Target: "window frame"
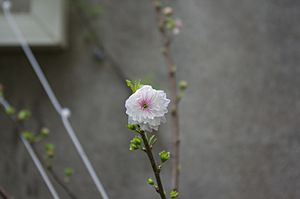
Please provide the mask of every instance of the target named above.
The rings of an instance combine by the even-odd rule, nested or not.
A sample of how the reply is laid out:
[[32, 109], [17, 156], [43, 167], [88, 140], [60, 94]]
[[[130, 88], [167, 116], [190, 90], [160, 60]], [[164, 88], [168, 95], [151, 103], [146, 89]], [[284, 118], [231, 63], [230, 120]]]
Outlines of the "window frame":
[[[29, 13], [12, 13], [17, 23], [24, 35], [30, 45], [34, 47], [65, 47], [67, 43], [66, 40], [66, 0], [31, 0], [31, 5]], [[17, 40], [15, 36], [2, 13], [0, 13], [0, 47], [15, 47], [19, 46], [19, 42]]]

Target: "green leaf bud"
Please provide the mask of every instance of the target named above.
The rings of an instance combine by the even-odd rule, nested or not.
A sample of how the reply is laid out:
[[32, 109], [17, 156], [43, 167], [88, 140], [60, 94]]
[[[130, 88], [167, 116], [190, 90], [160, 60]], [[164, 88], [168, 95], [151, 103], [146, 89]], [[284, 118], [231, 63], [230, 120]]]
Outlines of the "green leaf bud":
[[174, 29], [176, 26], [176, 21], [172, 18], [168, 17], [166, 20], [166, 28], [172, 30], [170, 29]]
[[18, 114], [18, 116], [17, 116], [19, 120], [23, 120], [22, 121], [27, 119], [31, 116], [31, 112], [28, 110], [21, 110]]
[[180, 90], [183, 90], [187, 89], [188, 83], [185, 81], [183, 80], [179, 82], [179, 86]]
[[10, 106], [6, 108], [6, 114], [11, 115], [15, 114], [15, 110], [14, 107]]
[[139, 149], [139, 148], [136, 144], [132, 143], [130, 143], [130, 147], [129, 150], [132, 151]]
[[36, 138], [34, 134], [33, 133], [29, 131], [26, 131], [22, 133], [23, 137], [29, 142], [31, 143], [35, 142], [35, 138]]
[[46, 137], [50, 134], [50, 130], [48, 128], [44, 127], [43, 127], [40, 132], [40, 134], [44, 137]]
[[131, 143], [135, 144], [136, 146], [140, 146], [142, 142], [142, 139], [140, 137], [136, 136], [131, 140]]
[[147, 181], [148, 184], [152, 186], [155, 184], [153, 179], [152, 178], [148, 178]]
[[133, 130], [133, 131], [137, 129], [137, 125], [135, 124], [128, 124], [127, 126], [129, 130]]
[[164, 150], [165, 151], [161, 151], [159, 154], [160, 158], [162, 163], [166, 162], [170, 157], [170, 152], [168, 152]]
[[172, 190], [170, 193], [170, 198], [176, 198], [180, 195], [179, 194], [176, 190]]
[[74, 172], [74, 169], [69, 167], [64, 169], [64, 173], [66, 177], [70, 177], [73, 176]]
[[44, 146], [46, 151], [46, 155], [51, 158], [54, 156], [55, 149], [55, 145], [50, 143], [46, 143], [48, 144], [44, 144], [46, 145]]

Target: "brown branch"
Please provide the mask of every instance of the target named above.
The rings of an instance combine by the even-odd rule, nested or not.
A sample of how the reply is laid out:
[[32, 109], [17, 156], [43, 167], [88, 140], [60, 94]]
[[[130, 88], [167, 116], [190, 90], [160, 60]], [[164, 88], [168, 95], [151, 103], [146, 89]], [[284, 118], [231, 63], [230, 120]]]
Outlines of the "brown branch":
[[162, 40], [163, 50], [163, 54], [166, 64], [168, 68], [168, 74], [170, 85], [171, 94], [172, 120], [172, 186], [175, 190], [179, 191], [179, 185], [180, 163], [180, 130], [179, 126], [178, 103], [177, 85], [176, 74], [176, 66], [172, 55], [170, 46], [171, 44], [170, 38], [168, 34], [164, 25], [165, 21], [164, 17], [162, 14], [161, 5], [161, 0], [152, 0], [155, 9], [156, 19], [158, 27], [159, 32]]
[[4, 188], [0, 186], [0, 196], [4, 199], [13, 199], [13, 197], [9, 194], [7, 192]]
[[165, 192], [161, 181], [160, 174], [160, 170], [157, 165], [153, 156], [152, 151], [150, 147], [144, 131], [141, 131], [140, 134], [142, 139], [144, 143], [145, 149], [145, 151], [151, 163], [152, 168], [155, 176], [158, 188], [155, 190], [158, 192], [162, 199], [166, 199]]

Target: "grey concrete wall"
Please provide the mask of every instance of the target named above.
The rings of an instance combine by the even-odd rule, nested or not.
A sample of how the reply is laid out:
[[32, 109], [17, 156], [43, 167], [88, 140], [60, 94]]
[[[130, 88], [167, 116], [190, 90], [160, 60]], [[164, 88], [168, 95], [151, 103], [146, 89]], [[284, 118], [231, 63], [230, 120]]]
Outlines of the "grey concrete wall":
[[[182, 153], [181, 198], [230, 199], [298, 199], [300, 195], [300, 142], [299, 127], [300, 107], [299, 74], [300, 32], [299, 28], [300, 2], [295, 0], [280, 1], [263, 0], [233, 0], [221, 1], [201, 0], [169, 1], [175, 7], [177, 15], [184, 20], [184, 30], [174, 41], [173, 50], [178, 67], [179, 79], [187, 79], [190, 86], [180, 106], [182, 134]], [[124, 112], [124, 102], [128, 95], [128, 91], [110, 63], [105, 61], [100, 63], [92, 58], [93, 44], [84, 41], [86, 31], [76, 12], [71, 8], [70, 19], [70, 45], [67, 50], [55, 52], [35, 52], [62, 104], [71, 108], [72, 112], [71, 120], [83, 145], [90, 157], [112, 198], [130, 199], [135, 198], [158, 198], [144, 180], [152, 174], [149, 165], [143, 154], [128, 152], [128, 142], [132, 134], [125, 129], [126, 119]], [[160, 52], [159, 36], [155, 28], [154, 16], [150, 1], [120, 1], [102, 0], [105, 10], [104, 14], [96, 24], [99, 35], [107, 51], [130, 78], [142, 78], [146, 76], [153, 76], [153, 83], [164, 89], [168, 89], [167, 74]], [[73, 147], [64, 130], [58, 116], [54, 111], [33, 72], [21, 53], [13, 52], [0, 52], [0, 81], [6, 85], [8, 98], [19, 107], [28, 107], [33, 110], [34, 116], [30, 123], [30, 128], [38, 128], [41, 123], [53, 130], [50, 139], [57, 145], [57, 154], [55, 158], [56, 170], [62, 173], [63, 168], [71, 165], [75, 167], [76, 172], [74, 180], [69, 185], [80, 198], [96, 198], [97, 194]], [[0, 183], [18, 198], [50, 198], [48, 193], [21, 143], [16, 139], [12, 124], [0, 111], [0, 163]], [[157, 150], [170, 148], [168, 123], [162, 127], [159, 133], [160, 140]], [[169, 188], [169, 173], [166, 169], [162, 174], [167, 188]]]

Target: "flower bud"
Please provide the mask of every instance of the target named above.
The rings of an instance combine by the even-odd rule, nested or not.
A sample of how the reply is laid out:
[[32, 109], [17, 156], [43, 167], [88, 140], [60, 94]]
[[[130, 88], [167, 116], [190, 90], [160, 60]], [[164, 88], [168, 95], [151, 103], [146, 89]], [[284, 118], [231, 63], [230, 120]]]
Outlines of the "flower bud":
[[43, 127], [40, 132], [43, 137], [47, 137], [50, 133], [50, 130], [48, 128], [44, 127]]
[[130, 147], [129, 150], [132, 151], [139, 149], [139, 148], [136, 144], [132, 143], [130, 143]]
[[136, 130], [137, 125], [135, 124], [128, 124], [127, 126], [129, 130], [134, 130], [132, 131]]
[[169, 16], [173, 14], [173, 8], [172, 8], [168, 6], [169, 7], [165, 7], [162, 12], [163, 12], [164, 15]]
[[187, 88], [188, 84], [186, 81], [183, 80], [179, 82], [179, 86], [180, 90], [185, 90]]
[[180, 33], [183, 26], [183, 23], [181, 19], [176, 19], [175, 22], [175, 27], [173, 29], [173, 33], [174, 35], [178, 35]]
[[147, 181], [148, 184], [152, 186], [155, 184], [153, 179], [152, 178], [148, 178]]
[[165, 151], [161, 151], [159, 154], [160, 158], [162, 163], [166, 162], [170, 157], [170, 152]]
[[142, 139], [140, 137], [136, 136], [131, 140], [131, 144], [132, 143], [138, 146], [141, 145], [142, 141]]

